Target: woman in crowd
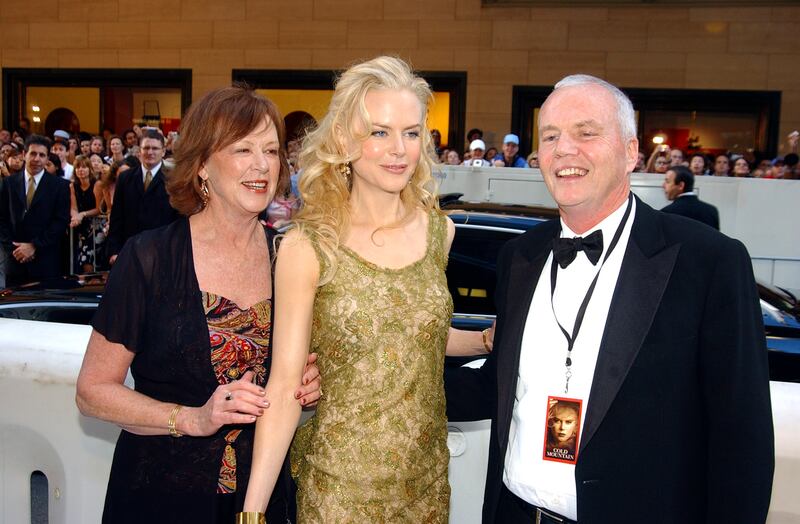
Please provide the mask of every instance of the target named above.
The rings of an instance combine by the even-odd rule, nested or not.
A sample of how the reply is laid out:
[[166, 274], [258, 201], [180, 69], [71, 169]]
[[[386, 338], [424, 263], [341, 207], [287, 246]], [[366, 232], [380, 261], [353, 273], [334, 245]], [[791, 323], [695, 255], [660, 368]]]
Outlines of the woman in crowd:
[[733, 176], [738, 177], [751, 177], [750, 165], [746, 159], [742, 157], [738, 157], [734, 163], [733, 172]]
[[665, 144], [662, 144], [655, 147], [648, 160], [645, 168], [645, 172], [650, 173], [665, 174], [670, 165], [670, 150], [669, 146]]
[[528, 167], [533, 168], [539, 168], [538, 153], [538, 151], [532, 151], [528, 156], [526, 160], [527, 160]]
[[91, 153], [88, 158], [90, 162], [91, 167], [92, 175], [96, 180], [102, 179], [103, 173], [103, 168], [104, 164], [103, 157], [99, 154], [95, 153]]
[[101, 160], [106, 152], [103, 138], [100, 136], [92, 136], [91, 139], [89, 148], [90, 150], [90, 154], [96, 154], [101, 155]]
[[461, 160], [456, 149], [452, 149], [447, 152], [446, 163], [449, 165], [461, 165]]
[[62, 178], [64, 177], [64, 171], [61, 165], [60, 159], [57, 155], [53, 153], [48, 153], [48, 159], [45, 164], [45, 169], [47, 173]]
[[124, 145], [123, 141], [121, 137], [117, 135], [112, 135], [109, 140], [109, 155], [104, 159], [107, 164], [111, 164], [114, 162], [120, 162], [124, 160], [126, 151]]
[[124, 161], [116, 161], [111, 164], [108, 174], [101, 179], [101, 184], [102, 196], [100, 209], [103, 214], [110, 217], [115, 190], [116, 182], [121, 173], [131, 169], [130, 165]]
[[277, 229], [282, 227], [289, 223], [295, 213], [300, 205], [300, 200], [294, 196], [288, 183], [286, 189], [280, 195], [276, 195], [270, 203], [266, 211], [267, 221], [269, 226]]
[[[493, 162], [497, 156], [498, 152], [497, 148], [492, 146], [490, 146], [486, 151], [484, 157], [488, 162], [493, 163]], [[501, 159], [502, 161], [502, 156]]]
[[95, 230], [92, 218], [100, 214], [100, 204], [103, 198], [101, 186], [93, 175], [91, 169], [91, 163], [86, 157], [77, 156], [74, 165], [74, 175], [70, 185], [71, 209], [71, 216], [70, 227], [75, 230], [74, 253], [75, 271], [91, 272], [95, 270]]
[[[271, 235], [257, 220], [277, 189], [286, 183], [286, 168], [282, 156], [283, 122], [274, 104], [252, 91], [236, 87], [213, 90], [191, 106], [182, 123], [183, 135], [176, 152], [176, 167], [166, 181], [171, 205], [185, 215], [171, 224], [129, 239], [116, 261], [96, 316], [77, 386], [77, 401], [82, 413], [116, 423], [123, 428], [116, 447], [106, 497], [104, 523], [150, 522], [231, 523], [242, 503], [249, 474], [254, 421], [270, 409], [264, 389], [270, 367], [272, 312]], [[313, 402], [320, 391], [315, 366], [303, 375], [307, 385], [296, 391], [297, 404]], [[274, 522], [285, 522], [289, 512], [284, 492], [277, 490]], [[136, 382], [133, 390], [123, 384], [129, 368]]]
[[253, 470], [244, 509], [250, 512], [263, 511], [282, 460], [282, 447], [289, 445], [300, 411], [290, 400], [308, 348], [318, 351], [325, 392], [315, 416], [298, 431], [292, 450], [292, 469], [298, 481], [298, 521], [303, 522], [447, 522], [449, 503], [447, 435], [443, 386], [443, 362], [452, 306], [444, 271], [455, 226], [439, 211], [431, 189], [434, 152], [426, 124], [427, 107], [432, 97], [429, 86], [398, 58], [381, 57], [353, 66], [338, 79], [327, 115], [306, 139], [301, 157], [300, 193], [304, 203], [295, 220], [297, 225], [281, 243], [276, 270], [276, 350], [268, 391], [273, 406], [258, 423]]
[[3, 170], [3, 176], [9, 176], [24, 169], [25, 163], [25, 159], [23, 149], [24, 148], [15, 142], [12, 142], [5, 156], [5, 170]]

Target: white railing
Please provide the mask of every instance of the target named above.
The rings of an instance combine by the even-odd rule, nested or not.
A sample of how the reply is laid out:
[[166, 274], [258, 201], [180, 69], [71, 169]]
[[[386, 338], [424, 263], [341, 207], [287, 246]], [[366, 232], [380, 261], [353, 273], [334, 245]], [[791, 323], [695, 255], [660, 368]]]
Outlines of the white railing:
[[[98, 268], [97, 260], [98, 248], [106, 239], [103, 230], [107, 223], [108, 215], [98, 215], [85, 220], [89, 220], [89, 226], [91, 233], [91, 240], [92, 252], [95, 254], [93, 258], [93, 266], [92, 271], [96, 271]], [[69, 228], [69, 251], [70, 255], [69, 264], [69, 274], [84, 273], [83, 269], [75, 266], [76, 256], [76, 251], [78, 247], [78, 239], [76, 231], [77, 228]], [[103, 235], [103, 242], [99, 243], [97, 241], [99, 233]]]

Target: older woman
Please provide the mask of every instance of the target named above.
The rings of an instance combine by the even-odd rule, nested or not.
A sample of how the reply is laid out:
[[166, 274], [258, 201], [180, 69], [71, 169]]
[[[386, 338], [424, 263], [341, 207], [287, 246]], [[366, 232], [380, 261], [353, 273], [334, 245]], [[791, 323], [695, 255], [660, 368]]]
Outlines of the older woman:
[[300, 413], [291, 399], [309, 346], [320, 352], [320, 367], [327, 389], [315, 416], [298, 431], [292, 451], [292, 468], [298, 478], [298, 520], [305, 522], [447, 522], [449, 503], [447, 435], [443, 386], [443, 363], [452, 306], [444, 271], [455, 226], [437, 208], [431, 174], [434, 152], [426, 124], [427, 107], [432, 97], [428, 84], [398, 58], [380, 57], [351, 67], [338, 80], [327, 115], [307, 137], [301, 157], [303, 173], [299, 183], [303, 206], [294, 220], [299, 227], [289, 232], [281, 245], [276, 268], [276, 351], [267, 392], [274, 404], [258, 423], [252, 475], [245, 506], [251, 518], [265, 507]]
[[[273, 103], [244, 88], [233, 87], [214, 90], [192, 105], [182, 122], [183, 133], [176, 155], [176, 167], [166, 180], [172, 206], [186, 216], [169, 225], [128, 239], [116, 262], [97, 313], [77, 386], [77, 403], [84, 414], [115, 423], [124, 428], [117, 443], [106, 498], [103, 522], [181, 522], [202, 523], [233, 522], [235, 510], [241, 507], [249, 474], [254, 421], [268, 411], [269, 401], [264, 389], [270, 365], [272, 316], [271, 233], [262, 227], [257, 217], [286, 180], [286, 166], [282, 159], [283, 121]], [[298, 408], [318, 397], [317, 369], [306, 371], [303, 379], [310, 384], [294, 392]], [[279, 489], [274, 507], [277, 522], [284, 522], [289, 510]], [[136, 383], [133, 390], [123, 384], [129, 368]]]

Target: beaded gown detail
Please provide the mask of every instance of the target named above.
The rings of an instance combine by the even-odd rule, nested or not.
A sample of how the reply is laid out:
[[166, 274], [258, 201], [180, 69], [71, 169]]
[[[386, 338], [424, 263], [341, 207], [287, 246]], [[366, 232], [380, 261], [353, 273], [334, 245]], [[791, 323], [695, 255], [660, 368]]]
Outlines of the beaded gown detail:
[[[291, 451], [292, 471], [298, 482], [298, 523], [345, 522], [396, 523], [447, 523], [449, 503], [447, 432], [443, 383], [444, 351], [453, 307], [445, 276], [446, 218], [437, 212], [429, 213], [426, 254], [420, 260], [397, 270], [374, 265], [342, 245], [337, 254], [338, 267], [331, 281], [318, 289], [314, 306], [311, 349], [319, 353], [318, 364], [324, 384], [324, 394], [313, 417], [298, 430]], [[325, 274], [324, 259], [320, 256], [321, 274]]]

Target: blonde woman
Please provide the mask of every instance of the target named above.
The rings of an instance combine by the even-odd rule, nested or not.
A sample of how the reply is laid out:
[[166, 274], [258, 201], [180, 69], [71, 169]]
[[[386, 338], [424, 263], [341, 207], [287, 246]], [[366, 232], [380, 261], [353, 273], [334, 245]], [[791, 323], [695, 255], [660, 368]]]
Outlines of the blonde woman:
[[298, 481], [298, 522], [447, 522], [449, 503], [447, 434], [442, 372], [452, 306], [444, 271], [454, 230], [453, 223], [438, 210], [431, 179], [433, 148], [425, 120], [431, 93], [429, 86], [398, 58], [380, 57], [351, 67], [339, 77], [328, 113], [306, 139], [299, 162], [303, 170], [299, 185], [303, 205], [279, 250], [276, 271], [275, 355], [267, 392], [273, 406], [257, 424], [252, 474], [245, 504], [246, 518], [264, 509], [282, 460], [281, 448], [289, 445], [300, 412], [292, 398], [309, 347], [318, 352], [325, 393], [313, 418], [298, 430], [292, 450], [292, 469]]

